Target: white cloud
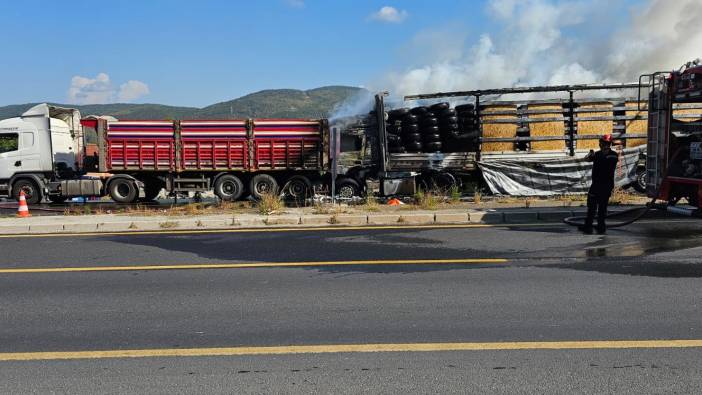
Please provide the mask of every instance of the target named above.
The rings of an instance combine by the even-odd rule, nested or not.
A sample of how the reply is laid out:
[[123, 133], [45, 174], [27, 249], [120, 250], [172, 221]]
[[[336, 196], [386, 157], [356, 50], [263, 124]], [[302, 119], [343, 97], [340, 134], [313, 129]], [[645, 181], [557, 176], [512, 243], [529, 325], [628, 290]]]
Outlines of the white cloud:
[[79, 76], [74, 76], [71, 81], [71, 85], [68, 91], [68, 98], [70, 103], [75, 104], [100, 104], [109, 103], [112, 99], [114, 93], [110, 79], [108, 75], [104, 73], [100, 73], [94, 78], [90, 78]]
[[295, 8], [303, 8], [305, 7], [305, 3], [304, 0], [285, 0], [285, 3], [289, 6]]
[[137, 99], [150, 93], [148, 85], [140, 81], [135, 80], [131, 80], [126, 83], [120, 85], [120, 89], [117, 95], [118, 101], [123, 102], [129, 102]]
[[72, 104], [102, 104], [111, 103], [116, 100], [124, 102], [130, 102], [148, 94], [150, 92], [147, 84], [136, 80], [131, 80], [121, 85], [118, 91], [113, 85], [109, 75], [105, 73], [99, 73], [96, 77], [91, 78], [80, 76], [74, 76], [71, 80], [71, 84], [68, 90], [68, 101]]
[[390, 23], [401, 23], [406, 19], [408, 15], [407, 11], [403, 10], [399, 10], [393, 7], [389, 6], [384, 6], [379, 10], [371, 15], [370, 19], [381, 22]]

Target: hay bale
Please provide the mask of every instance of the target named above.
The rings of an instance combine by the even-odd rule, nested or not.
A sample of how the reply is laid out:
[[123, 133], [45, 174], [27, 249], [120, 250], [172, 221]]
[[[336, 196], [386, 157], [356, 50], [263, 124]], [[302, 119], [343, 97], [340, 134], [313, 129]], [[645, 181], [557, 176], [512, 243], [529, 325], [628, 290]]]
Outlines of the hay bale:
[[[553, 121], [529, 123], [530, 135], [532, 137], [555, 136], [564, 137], [565, 133], [565, 126], [564, 121]], [[562, 151], [567, 148], [565, 140], [550, 140], [548, 141], [531, 141], [531, 151]], [[530, 111], [549, 110], [563, 110], [562, 104], [531, 104], [526, 108]], [[562, 112], [558, 113], [545, 113], [529, 114], [529, 119], [557, 118], [562, 117]]]
[[[688, 108], [675, 108], [673, 111], [673, 119], [683, 122], [693, 122], [698, 121], [702, 118], [701, 113], [702, 115], [702, 109]], [[679, 118], [680, 115], [694, 115], [697, 117], [683, 118]], [[699, 107], [699, 104], [694, 105]]]
[[[504, 138], [508, 137], [512, 138], [516, 137], [519, 120], [517, 116], [517, 108], [515, 105], [494, 104], [486, 105], [481, 111], [481, 121], [500, 120], [511, 120], [515, 122], [511, 123], [501, 123], [497, 124], [483, 123], [482, 134], [484, 138]], [[514, 142], [487, 142], [482, 144], [482, 152], [488, 152], [513, 151], [515, 146]], [[495, 112], [508, 112], [508, 114], [490, 114]]]
[[[647, 117], [647, 102], [645, 101], [640, 102], [640, 106], [641, 110], [639, 110], [639, 101], [627, 101], [625, 104], [625, 115], [628, 117], [640, 116], [644, 118], [636, 120], [627, 119], [625, 122], [625, 133], [630, 134], [647, 134], [647, 128], [648, 124]], [[647, 144], [647, 138], [633, 138], [626, 140], [626, 147], [634, 147]]]
[[[578, 107], [579, 111], [576, 118], [603, 117], [613, 117], [613, 105], [609, 102], [581, 102]], [[608, 120], [586, 121], [577, 121], [577, 131], [578, 135], [598, 135], [611, 134], [613, 130], [613, 119]], [[576, 148], [580, 150], [599, 149], [599, 143], [596, 138], [591, 140], [578, 140]]]

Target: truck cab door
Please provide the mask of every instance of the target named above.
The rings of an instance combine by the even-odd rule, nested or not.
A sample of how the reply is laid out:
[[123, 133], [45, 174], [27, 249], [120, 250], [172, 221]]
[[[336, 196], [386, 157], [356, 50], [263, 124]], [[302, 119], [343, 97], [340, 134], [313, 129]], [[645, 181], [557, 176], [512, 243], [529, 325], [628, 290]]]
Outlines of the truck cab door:
[[0, 134], [0, 180], [6, 180], [12, 177], [16, 173], [21, 171], [22, 167], [22, 158], [19, 149], [19, 139], [20, 133], [15, 132], [9, 133], [4, 132]]

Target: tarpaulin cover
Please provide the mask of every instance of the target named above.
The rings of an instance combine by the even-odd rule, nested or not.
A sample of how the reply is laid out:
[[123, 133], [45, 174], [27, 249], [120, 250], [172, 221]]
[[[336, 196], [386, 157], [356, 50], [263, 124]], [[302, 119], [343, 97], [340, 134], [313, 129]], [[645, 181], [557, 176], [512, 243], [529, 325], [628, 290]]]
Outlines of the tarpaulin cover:
[[[492, 193], [497, 194], [521, 196], [545, 196], [584, 193], [588, 191], [591, 181], [592, 162], [584, 160], [585, 154], [577, 154], [573, 156], [556, 157], [532, 156], [526, 154], [519, 157], [502, 158], [494, 157], [483, 158], [478, 164]], [[642, 146], [617, 151], [619, 155], [619, 160], [615, 173], [615, 187], [621, 187], [636, 181], [636, 169], [640, 154], [646, 148]]]

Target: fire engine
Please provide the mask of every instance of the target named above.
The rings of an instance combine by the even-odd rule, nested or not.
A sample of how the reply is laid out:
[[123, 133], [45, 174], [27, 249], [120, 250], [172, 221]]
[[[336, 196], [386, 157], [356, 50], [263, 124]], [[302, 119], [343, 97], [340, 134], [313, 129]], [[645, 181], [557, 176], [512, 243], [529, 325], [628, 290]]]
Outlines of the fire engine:
[[651, 198], [665, 202], [669, 206], [674, 206], [682, 199], [686, 199], [689, 204], [697, 209], [701, 208], [702, 198], [702, 121], [697, 114], [689, 114], [697, 112], [702, 104], [702, 66], [699, 59], [688, 63], [676, 71], [658, 72], [640, 76], [640, 84], [649, 87], [648, 113], [648, 133], [646, 166], [647, 182], [647, 193]]

